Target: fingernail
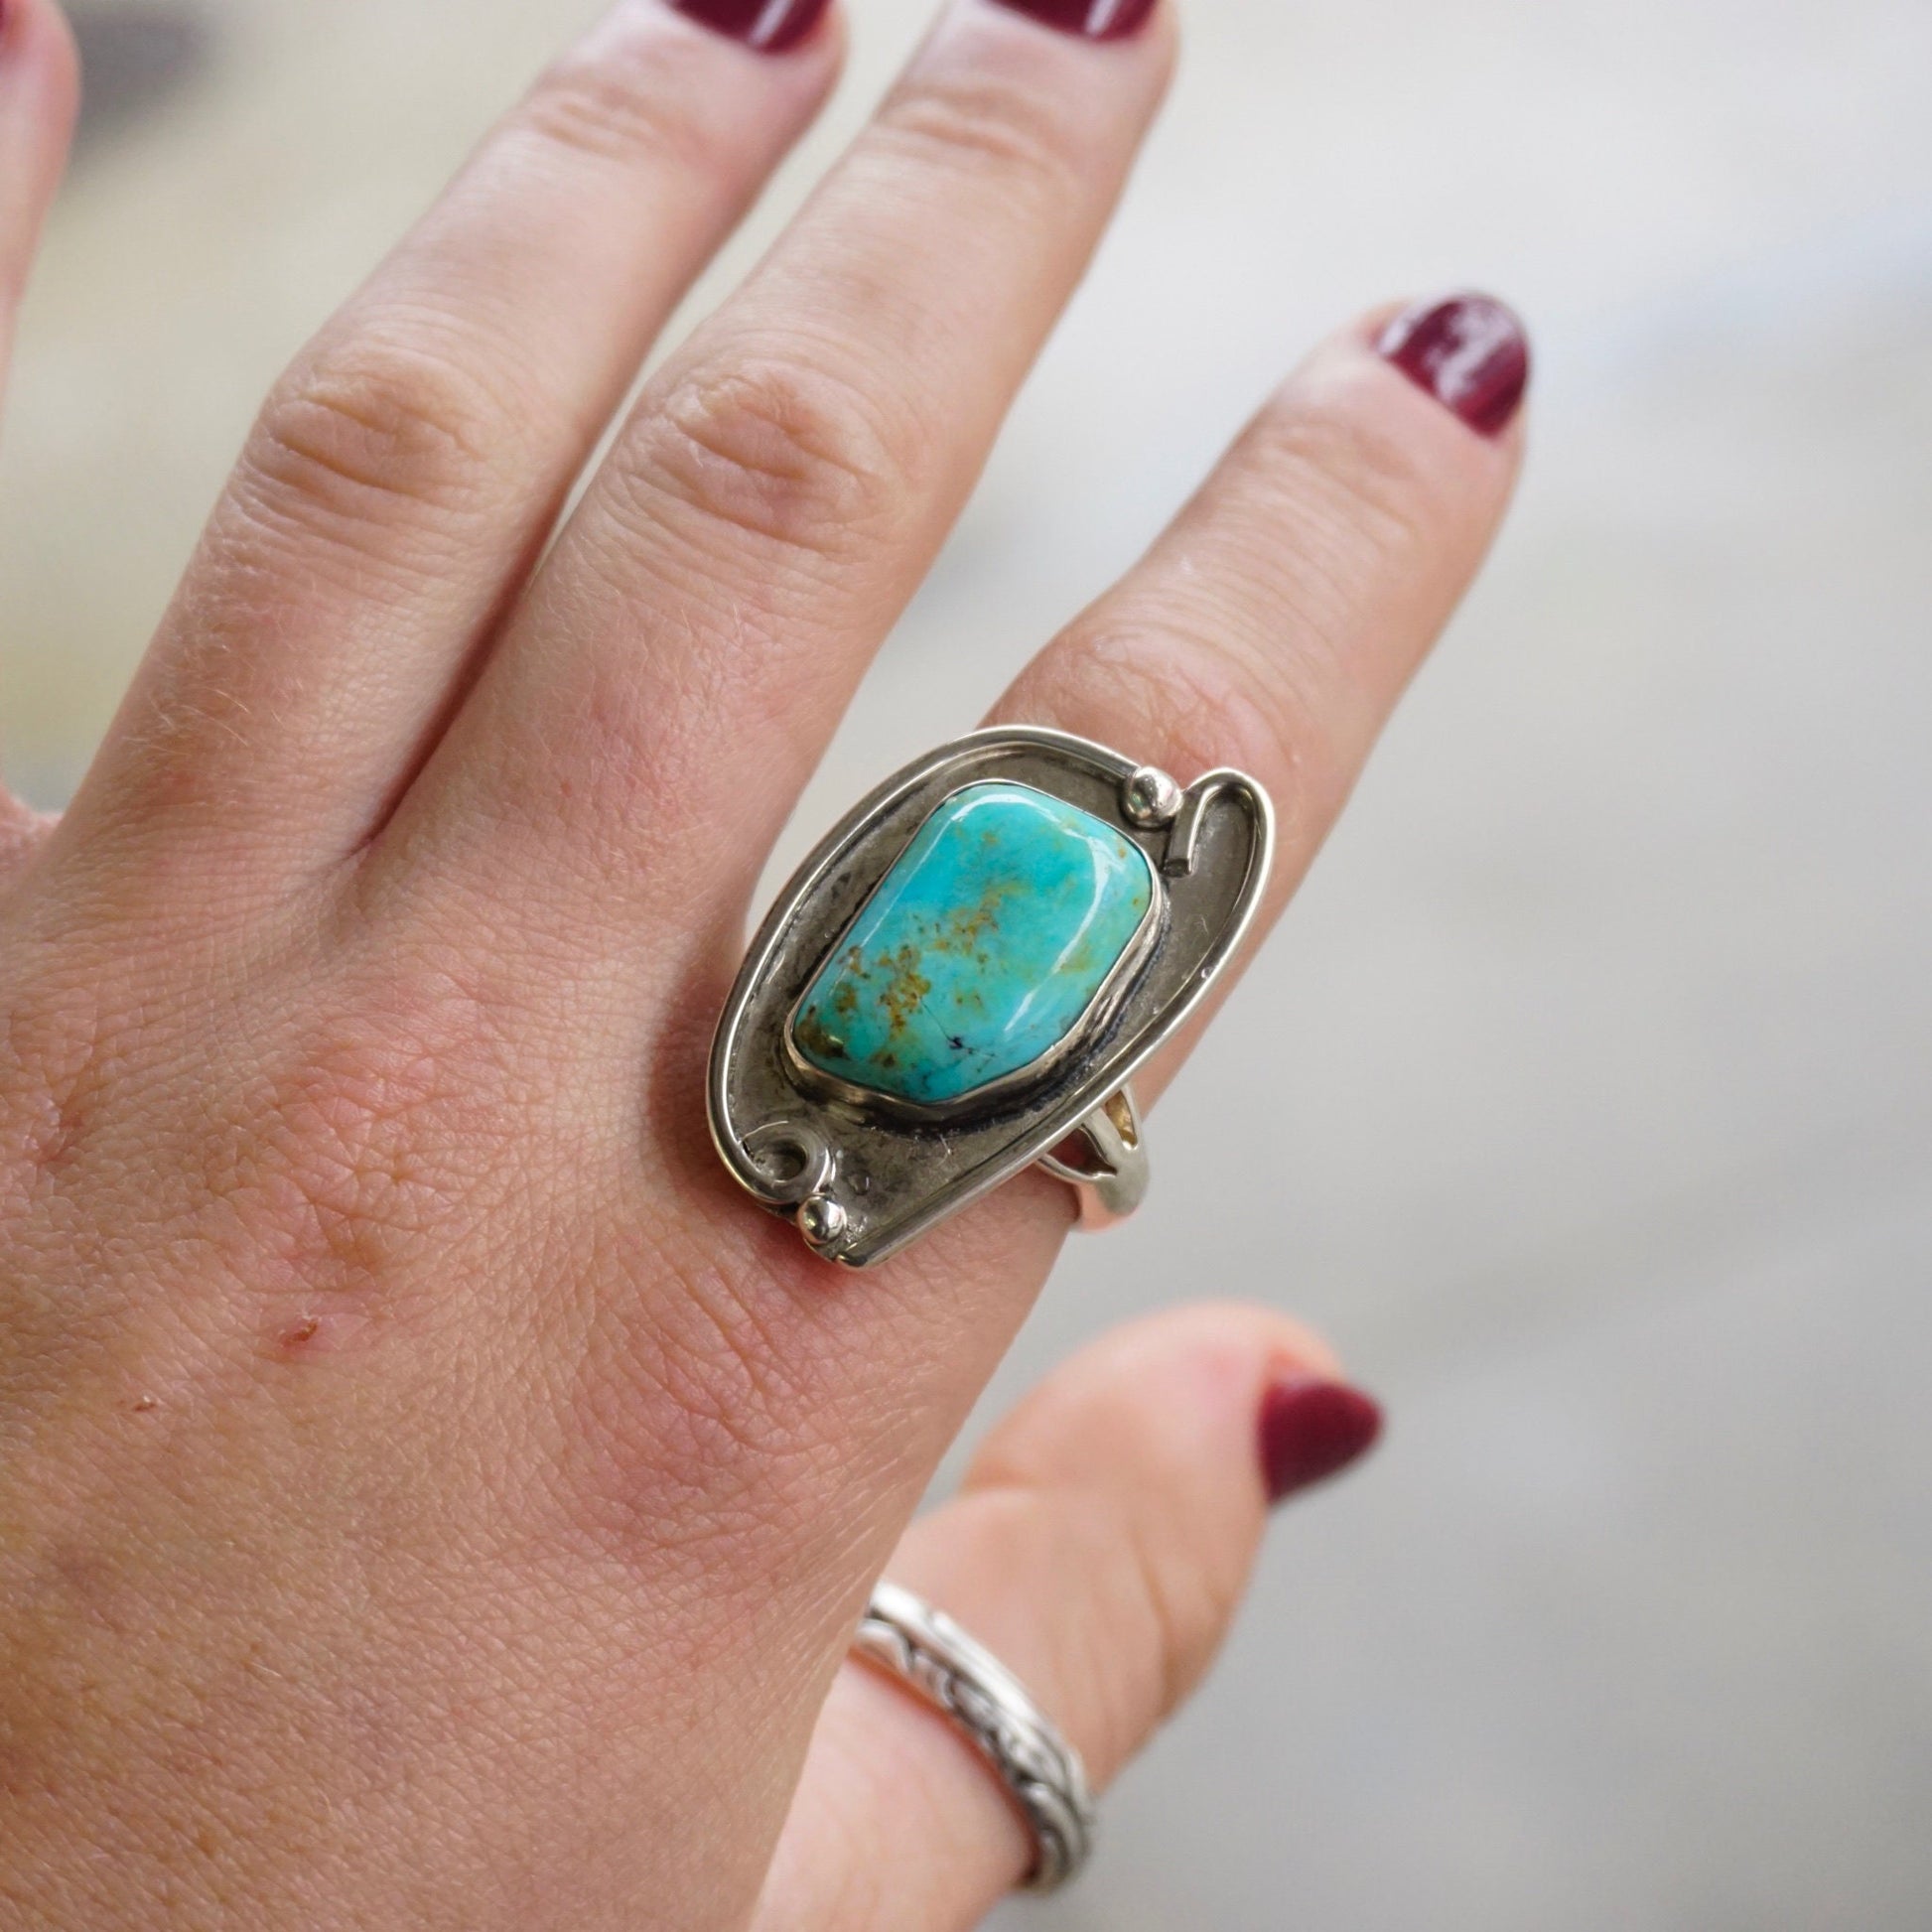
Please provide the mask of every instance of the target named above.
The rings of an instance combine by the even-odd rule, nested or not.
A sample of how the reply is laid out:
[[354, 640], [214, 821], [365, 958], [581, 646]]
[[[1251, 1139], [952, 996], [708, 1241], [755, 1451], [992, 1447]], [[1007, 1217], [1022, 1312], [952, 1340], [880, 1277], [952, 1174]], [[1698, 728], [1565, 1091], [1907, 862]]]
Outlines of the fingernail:
[[781, 54], [799, 45], [810, 35], [828, 9], [831, 0], [668, 0], [676, 11], [719, 33], [764, 54]]
[[1481, 294], [1463, 294], [1413, 306], [1387, 326], [1377, 345], [1377, 351], [1480, 434], [1492, 437], [1501, 433], [1518, 411], [1526, 388], [1530, 366], [1527, 335], [1519, 319], [1504, 304]]
[[1002, 4], [1057, 31], [1094, 41], [1124, 40], [1139, 31], [1152, 15], [1159, 0], [1000, 0]]
[[1259, 1453], [1270, 1501], [1278, 1503], [1294, 1493], [1338, 1473], [1365, 1453], [1377, 1440], [1382, 1428], [1382, 1410], [1369, 1396], [1345, 1384], [1309, 1374], [1286, 1376], [1269, 1386], [1261, 1403], [1258, 1431]]

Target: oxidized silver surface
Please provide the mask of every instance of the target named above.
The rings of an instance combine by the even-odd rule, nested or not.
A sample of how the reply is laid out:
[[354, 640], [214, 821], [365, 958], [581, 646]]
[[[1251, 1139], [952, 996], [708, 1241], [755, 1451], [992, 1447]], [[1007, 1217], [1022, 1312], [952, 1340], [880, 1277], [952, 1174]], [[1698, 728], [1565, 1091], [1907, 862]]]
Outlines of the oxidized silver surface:
[[[1126, 1081], [1191, 1012], [1235, 950], [1258, 901], [1272, 856], [1272, 813], [1265, 791], [1244, 773], [1219, 768], [1182, 790], [1169, 775], [1073, 736], [1037, 728], [1004, 727], [977, 732], [925, 755], [865, 797], [812, 852], [779, 896], [753, 942], [714, 1036], [708, 1098], [712, 1135], [729, 1170], [766, 1208], [793, 1216], [813, 1252], [855, 1268], [878, 1262], [1035, 1161], [1080, 1188], [1087, 1223], [1129, 1213], [1146, 1187], [1146, 1155]], [[994, 779], [1024, 783], [1091, 812], [1143, 847], [1160, 882], [1151, 922], [1088, 1024], [1023, 1084], [979, 1091], [923, 1118], [884, 1097], [842, 1087], [801, 1063], [788, 1044], [790, 1015], [860, 909], [936, 805], [967, 785]], [[1085, 1142], [1091, 1163], [1053, 1158], [1070, 1138]]]
[[884, 1580], [876, 1586], [852, 1646], [857, 1654], [895, 1676], [955, 1725], [993, 1768], [1029, 1826], [1035, 1844], [1035, 1861], [1025, 1882], [1033, 1890], [1051, 1891], [1073, 1878], [1090, 1854], [1095, 1824], [1093, 1803], [1081, 1757], [1012, 1673], [965, 1631], [912, 1592]]

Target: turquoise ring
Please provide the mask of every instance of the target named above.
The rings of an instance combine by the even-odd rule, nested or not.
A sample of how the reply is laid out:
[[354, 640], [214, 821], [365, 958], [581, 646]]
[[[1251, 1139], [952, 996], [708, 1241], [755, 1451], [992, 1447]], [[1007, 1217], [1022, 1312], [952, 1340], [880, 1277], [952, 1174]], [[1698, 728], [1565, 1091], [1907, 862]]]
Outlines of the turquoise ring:
[[1146, 1188], [1147, 1156], [1128, 1080], [1182, 1022], [1232, 957], [1258, 901], [1271, 860], [1273, 815], [1264, 789], [1241, 772], [1217, 768], [1183, 789], [1169, 774], [1078, 738], [1037, 728], [993, 728], [943, 746], [887, 779], [830, 832], [786, 885], [755, 938], [716, 1030], [708, 1092], [711, 1131], [728, 1169], [764, 1207], [791, 1217], [814, 1253], [854, 1268], [881, 1261], [1025, 1167], [1037, 1164], [1076, 1186], [1088, 1225], [1130, 1213]]

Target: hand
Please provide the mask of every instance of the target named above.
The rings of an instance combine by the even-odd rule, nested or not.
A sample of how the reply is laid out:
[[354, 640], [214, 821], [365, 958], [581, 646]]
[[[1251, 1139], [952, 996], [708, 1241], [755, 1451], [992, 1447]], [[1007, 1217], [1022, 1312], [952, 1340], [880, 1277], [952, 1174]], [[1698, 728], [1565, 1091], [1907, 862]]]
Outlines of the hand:
[[[832, 1272], [734, 1188], [707, 1143], [703, 1063], [762, 862], [854, 686], [961, 507], [1009, 402], [1095, 243], [1168, 73], [1172, 23], [1160, 9], [961, 0], [762, 268], [654, 377], [549, 551], [564, 500], [667, 314], [831, 84], [839, 34], [812, 6], [625, 0], [485, 142], [444, 199], [276, 387], [93, 769], [58, 827], [7, 807], [0, 944], [8, 1017], [0, 1067], [0, 1916], [40, 1927], [727, 1928], [914, 1932], [971, 1925], [1024, 1870], [1028, 1843], [983, 1768], [936, 1718], [841, 1658], [868, 1586], [885, 1568], [952, 1612], [1027, 1680], [1105, 1782], [1201, 1672], [1239, 1595], [1270, 1497], [1363, 1448], [1374, 1419], [1313, 1336], [1265, 1311], [1197, 1306], [1103, 1340], [994, 1433], [957, 1502], [907, 1529], [915, 1502], [1045, 1278], [1070, 1219], [1065, 1188], [1029, 1174], [874, 1274]], [[996, 715], [1065, 727], [1189, 776], [1232, 761], [1268, 784], [1283, 815], [1272, 917], [1314, 855], [1394, 699], [1480, 559], [1516, 468], [1523, 345], [1503, 311], [1473, 300], [1346, 328], [1291, 377], [1147, 559], [1040, 652]], [[59, 170], [74, 79], [52, 0], [8, 0], [0, 42], [0, 329]]]

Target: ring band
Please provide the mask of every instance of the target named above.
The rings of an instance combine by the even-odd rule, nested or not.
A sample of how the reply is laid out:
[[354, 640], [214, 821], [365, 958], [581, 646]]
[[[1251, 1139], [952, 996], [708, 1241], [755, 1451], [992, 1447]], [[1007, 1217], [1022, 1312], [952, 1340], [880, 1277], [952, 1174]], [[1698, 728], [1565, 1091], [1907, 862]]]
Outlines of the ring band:
[[1124, 1085], [1080, 1122], [1068, 1142], [1079, 1139], [1087, 1149], [1085, 1163], [1067, 1162], [1057, 1150], [1040, 1156], [1035, 1165], [1073, 1186], [1079, 1206], [1080, 1227], [1098, 1231], [1133, 1213], [1144, 1199], [1150, 1179], [1150, 1166], [1131, 1087]]
[[1040, 1892], [1054, 1890], [1075, 1876], [1090, 1855], [1096, 1817], [1081, 1757], [1019, 1681], [985, 1647], [911, 1591], [884, 1581], [876, 1585], [852, 1646], [856, 1654], [901, 1681], [949, 1721], [991, 1766], [1033, 1835], [1036, 1855], [1024, 1884]]
[[1037, 1165], [1077, 1188], [1083, 1226], [1102, 1226], [1134, 1210], [1147, 1188], [1148, 1158], [1127, 1081], [1191, 1013], [1229, 962], [1259, 901], [1272, 854], [1272, 811], [1262, 787], [1236, 770], [1214, 769], [1187, 785], [1103, 746], [1040, 728], [1003, 727], [968, 735], [908, 764], [848, 813], [794, 874], [755, 938], [716, 1029], [707, 1097], [713, 1140], [735, 1178], [767, 1209], [790, 1218], [815, 1255], [857, 1269], [882, 1261], [1023, 1169]]

